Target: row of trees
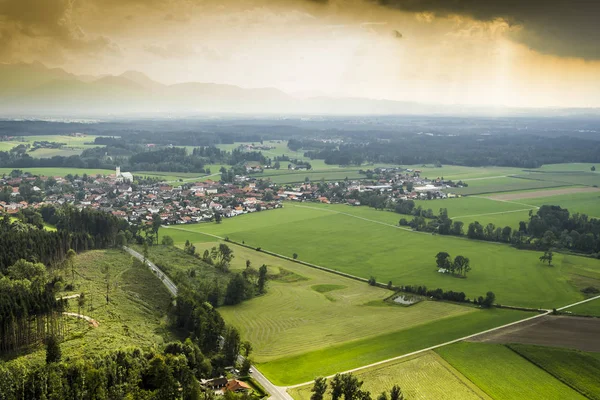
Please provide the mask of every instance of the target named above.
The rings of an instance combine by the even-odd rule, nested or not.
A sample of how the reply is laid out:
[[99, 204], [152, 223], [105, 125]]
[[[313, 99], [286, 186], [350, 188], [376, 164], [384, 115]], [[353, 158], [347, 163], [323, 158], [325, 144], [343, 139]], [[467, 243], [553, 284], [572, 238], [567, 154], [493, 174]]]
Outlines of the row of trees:
[[[343, 400], [372, 400], [371, 392], [362, 389], [363, 382], [351, 373], [346, 374], [336, 374], [328, 383], [325, 377], [317, 377], [314, 382], [312, 389], [311, 400], [324, 400], [329, 384], [330, 388], [329, 394], [332, 400], [339, 400], [343, 398]], [[398, 385], [394, 385], [390, 391], [389, 395], [384, 391], [377, 396], [377, 400], [403, 400], [404, 398], [401, 389]]]

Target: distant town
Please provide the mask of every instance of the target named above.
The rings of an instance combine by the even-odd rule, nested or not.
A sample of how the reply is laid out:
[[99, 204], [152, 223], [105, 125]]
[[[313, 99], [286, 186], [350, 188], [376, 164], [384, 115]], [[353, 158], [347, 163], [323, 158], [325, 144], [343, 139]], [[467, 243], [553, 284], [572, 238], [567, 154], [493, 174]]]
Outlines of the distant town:
[[[132, 223], [152, 220], [154, 214], [159, 214], [164, 225], [183, 224], [212, 221], [220, 217], [230, 218], [244, 214], [281, 208], [284, 200], [343, 204], [361, 206], [360, 198], [366, 194], [373, 193], [392, 203], [401, 200], [422, 200], [457, 197], [447, 190], [458, 185], [442, 178], [430, 179], [421, 178], [419, 170], [396, 168], [380, 168], [364, 171], [365, 179], [360, 180], [322, 181], [313, 182], [306, 178], [304, 183], [291, 185], [277, 185], [268, 180], [255, 178], [250, 175], [236, 175], [232, 183], [208, 179], [190, 183], [153, 181], [137, 177], [129, 172], [122, 172], [118, 166], [112, 175], [72, 175], [51, 177], [34, 175], [20, 170], [13, 170], [11, 174], [0, 177], [0, 213], [17, 214], [21, 208], [33, 207], [37, 208], [45, 204], [63, 205], [70, 204], [80, 208], [89, 207], [111, 213]], [[257, 166], [249, 166], [245, 169], [250, 173]]]

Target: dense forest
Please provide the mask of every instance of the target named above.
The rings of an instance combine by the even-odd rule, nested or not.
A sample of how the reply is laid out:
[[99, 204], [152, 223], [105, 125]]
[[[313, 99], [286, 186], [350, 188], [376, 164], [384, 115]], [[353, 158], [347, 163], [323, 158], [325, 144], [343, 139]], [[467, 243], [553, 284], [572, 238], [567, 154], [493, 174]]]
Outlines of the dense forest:
[[[467, 135], [459, 136], [447, 135], [433, 136], [418, 134], [414, 134], [386, 139], [381, 139], [342, 144], [336, 147], [329, 146], [316, 150], [306, 150], [305, 156], [315, 159], [323, 159], [327, 165], [360, 165], [366, 162], [405, 165], [432, 163], [472, 166], [505, 166], [525, 168], [537, 168], [544, 164], [576, 162], [600, 162], [600, 141], [565, 137], [548, 138], [526, 134], [512, 135]], [[305, 142], [304, 147], [310, 149], [314, 146]], [[322, 143], [315, 139], [315, 144], [322, 148]]]
[[[210, 358], [193, 341], [188, 339], [184, 343], [178, 342], [168, 343], [162, 351], [141, 349], [137, 348], [116, 350], [107, 354], [96, 355], [91, 354], [83, 360], [59, 360], [32, 367], [13, 362], [9, 365], [0, 364], [0, 398], [4, 400], [34, 400], [45, 399], [78, 400], [136, 399], [151, 400], [169, 400], [173, 399], [194, 400], [203, 400], [214, 399], [215, 395], [210, 391], [203, 392], [198, 380], [218, 376], [219, 371], [213, 369]], [[228, 392], [224, 396], [224, 400], [233, 400], [251, 397], [247, 395]]]
[[[69, 264], [76, 253], [84, 250], [114, 247], [120, 228], [127, 229], [126, 222], [106, 213], [89, 209], [80, 210], [67, 206], [57, 209], [52, 206], [45, 206], [40, 213], [31, 210], [22, 211], [14, 222], [7, 214], [0, 221], [0, 310], [0, 354], [14, 351], [31, 345], [45, 339], [47, 335], [62, 335], [62, 321], [61, 314], [63, 303], [56, 301], [56, 294], [63, 286], [62, 279], [52, 272]], [[42, 220], [55, 222], [57, 230], [51, 231], [44, 229]]]
[[[243, 346], [238, 331], [226, 325], [216, 308], [220, 304], [234, 304], [245, 299], [251, 292], [263, 293], [266, 281], [266, 266], [261, 268], [262, 283], [258, 285], [252, 283], [250, 268], [242, 274], [232, 274], [224, 294], [211, 304], [210, 293], [196, 290], [197, 286], [190, 284], [181, 285], [179, 295], [169, 313], [170, 326], [187, 339], [185, 343], [175, 342], [168, 344], [162, 351], [120, 350], [107, 354], [93, 355], [85, 360], [71, 359], [61, 360], [60, 342], [65, 333], [62, 314], [66, 303], [55, 298], [67, 285], [56, 271], [70, 266], [77, 251], [112, 247], [133, 242], [146, 246], [155, 242], [153, 224], [146, 227], [129, 226], [125, 221], [103, 212], [66, 206], [62, 207], [44, 206], [40, 211], [26, 210], [13, 220], [6, 216], [0, 220], [0, 245], [2, 249], [0, 263], [0, 355], [10, 354], [45, 342], [47, 349], [46, 365], [26, 366], [14, 361], [4, 365], [0, 360], [0, 399], [102, 399], [125, 398], [152, 399], [201, 399], [212, 398], [212, 394], [201, 390], [198, 380], [222, 375], [227, 367], [235, 364]], [[197, 255], [198, 263], [228, 274], [228, 265], [234, 255], [227, 245], [223, 244], [207, 255]], [[55, 223], [56, 231], [44, 230], [43, 223]], [[224, 398], [234, 400], [242, 395], [228, 393]], [[192, 257], [195, 253], [188, 244], [186, 251]], [[36, 225], [28, 224], [31, 219]]]

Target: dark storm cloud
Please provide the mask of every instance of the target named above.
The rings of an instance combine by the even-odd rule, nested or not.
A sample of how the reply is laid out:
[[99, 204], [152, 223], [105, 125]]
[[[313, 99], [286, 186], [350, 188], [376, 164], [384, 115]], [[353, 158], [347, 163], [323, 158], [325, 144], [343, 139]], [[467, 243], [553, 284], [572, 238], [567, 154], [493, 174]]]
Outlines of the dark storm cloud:
[[65, 49], [79, 52], [93, 52], [103, 50], [118, 51], [117, 46], [104, 36], [92, 37], [88, 36], [82, 28], [72, 21], [72, 17], [74, 1], [70, 0], [0, 0], [0, 30], [2, 34], [2, 45], [6, 52], [0, 52], [0, 56], [9, 55], [10, 48], [24, 50], [20, 44], [25, 39], [45, 41], [50, 50], [53, 46], [58, 52]]
[[594, 0], [367, 0], [373, 3], [407, 12], [430, 12], [437, 16], [459, 15], [468, 16], [480, 21], [490, 21], [501, 17], [513, 25], [520, 25], [522, 29], [513, 34], [513, 38], [540, 52], [565, 57], [578, 57], [591, 60], [600, 60], [600, 0]]

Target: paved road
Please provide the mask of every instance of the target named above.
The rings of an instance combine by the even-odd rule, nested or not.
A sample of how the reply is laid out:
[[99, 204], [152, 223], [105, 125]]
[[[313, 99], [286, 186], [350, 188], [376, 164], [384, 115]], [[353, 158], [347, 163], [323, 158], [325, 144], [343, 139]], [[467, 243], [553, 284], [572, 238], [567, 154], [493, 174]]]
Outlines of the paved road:
[[[155, 264], [148, 260], [146, 260], [146, 263], [150, 268], [164, 284], [169, 292], [175, 297], [177, 296], [178, 290], [176, 286], [168, 277], [163, 271], [158, 268]], [[141, 254], [134, 250], [124, 245], [124, 250], [141, 261], [143, 262], [145, 258]]]
[[[270, 395], [269, 399], [282, 400], [294, 400], [286, 391], [286, 387], [280, 387], [276, 386], [269, 381], [255, 366], [251, 366], [250, 370], [252, 378], [258, 382]], [[238, 355], [238, 363], [242, 364], [245, 358], [241, 355]]]

